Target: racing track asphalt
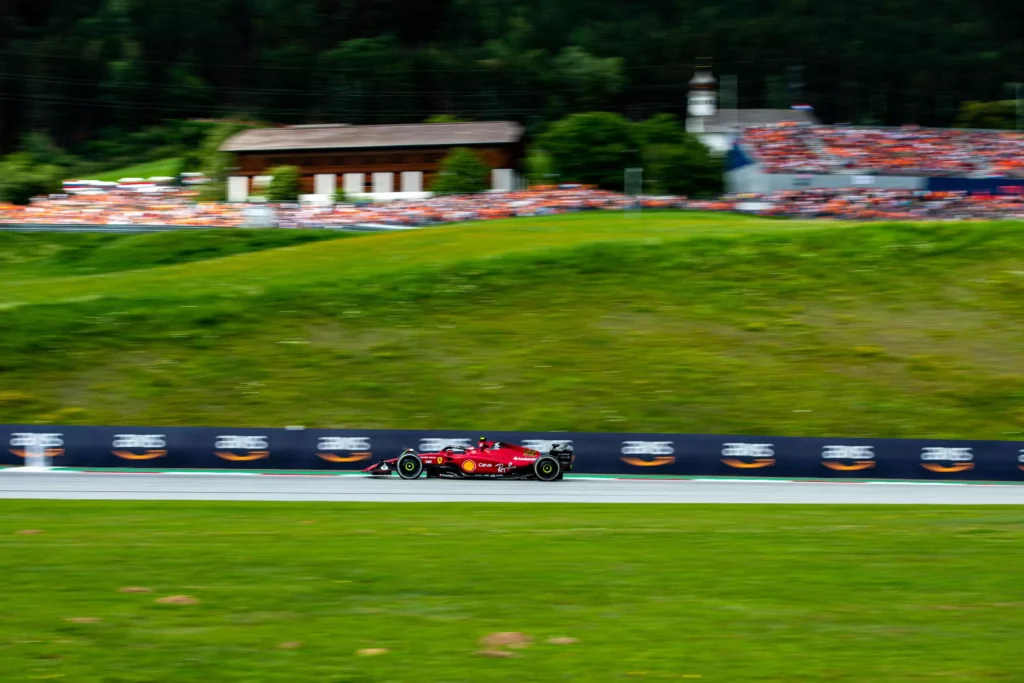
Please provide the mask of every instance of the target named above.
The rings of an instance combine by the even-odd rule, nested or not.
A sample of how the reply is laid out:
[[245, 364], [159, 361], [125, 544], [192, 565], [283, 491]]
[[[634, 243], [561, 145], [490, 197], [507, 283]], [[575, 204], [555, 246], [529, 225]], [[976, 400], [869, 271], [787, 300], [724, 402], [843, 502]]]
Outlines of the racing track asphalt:
[[530, 481], [486, 481], [373, 479], [357, 476], [256, 475], [180, 473], [124, 474], [69, 472], [30, 472], [14, 468], [0, 471], [0, 499], [295, 501], [377, 502], [710, 503], [885, 504], [1024, 504], [1024, 485], [887, 482], [824, 482], [756, 480], [602, 479], [575, 478], [553, 483]]

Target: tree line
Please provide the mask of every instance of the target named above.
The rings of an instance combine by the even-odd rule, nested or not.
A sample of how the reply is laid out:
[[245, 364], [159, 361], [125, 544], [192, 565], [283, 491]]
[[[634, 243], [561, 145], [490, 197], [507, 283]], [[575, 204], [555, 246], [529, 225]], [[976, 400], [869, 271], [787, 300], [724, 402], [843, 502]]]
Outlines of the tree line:
[[687, 83], [697, 62], [710, 63], [718, 75], [736, 75], [735, 102], [742, 107], [785, 107], [797, 101], [813, 104], [823, 120], [834, 122], [949, 125], [964, 102], [1006, 100], [1006, 83], [1024, 80], [1024, 15], [1011, 0], [865, 0], [855, 3], [741, 0], [440, 0], [116, 0], [8, 0], [0, 17], [0, 154], [14, 150], [29, 132], [43, 131], [72, 152], [111, 131], [138, 130], [169, 119], [244, 117], [283, 123], [334, 121], [356, 123], [415, 122], [440, 113], [476, 120], [516, 119], [533, 131], [574, 111], [607, 110], [638, 121], [663, 112], [684, 115]]

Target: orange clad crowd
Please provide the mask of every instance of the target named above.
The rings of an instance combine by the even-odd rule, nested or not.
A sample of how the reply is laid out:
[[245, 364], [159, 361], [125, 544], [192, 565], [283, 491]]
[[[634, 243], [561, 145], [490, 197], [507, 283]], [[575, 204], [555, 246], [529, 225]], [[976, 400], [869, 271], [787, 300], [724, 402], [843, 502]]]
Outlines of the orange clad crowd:
[[964, 192], [939, 192], [881, 189], [845, 189], [819, 189], [781, 192], [759, 199], [765, 203], [754, 212], [761, 215], [800, 218], [828, 218], [865, 221], [878, 220], [944, 220], [1024, 218], [1024, 194], [972, 194]]
[[870, 128], [787, 123], [746, 128], [740, 143], [753, 154], [769, 173], [850, 173], [876, 175], [902, 175], [1024, 178], [1024, 133], [1009, 131], [986, 131], [924, 128], [913, 126], [894, 128]]
[[[622, 194], [580, 185], [536, 186], [524, 191], [436, 197], [357, 206], [342, 205], [331, 207], [308, 206], [278, 212], [279, 224], [290, 227], [323, 227], [368, 224], [403, 226], [421, 226], [462, 221], [499, 219], [520, 216], [537, 216], [587, 210], [616, 209], [621, 210], [637, 203], [637, 199]], [[641, 204], [645, 208], [675, 208], [679, 206], [679, 197], [644, 197]]]
[[196, 192], [190, 189], [168, 187], [157, 193], [144, 193], [129, 189], [117, 188], [108, 191], [81, 195], [71, 194], [37, 198], [27, 205], [23, 206], [0, 203], [0, 224], [89, 225], [161, 225], [184, 226], [235, 227], [245, 225], [245, 214], [242, 206], [223, 203], [200, 203], [196, 201]]
[[173, 188], [159, 195], [141, 194], [120, 190], [85, 196], [60, 196], [38, 199], [27, 206], [0, 205], [0, 225], [135, 225], [239, 227], [251, 224], [249, 210], [258, 205], [271, 209], [275, 225], [288, 228], [351, 228], [363, 226], [420, 227], [456, 222], [558, 214], [582, 211], [640, 208], [754, 213], [760, 215], [857, 220], [901, 220], [989, 218], [1024, 218], [1024, 194], [979, 194], [855, 188], [777, 192], [769, 195], [727, 195], [716, 199], [692, 200], [682, 197], [633, 197], [585, 186], [535, 187], [528, 191], [440, 197], [373, 204], [342, 204], [331, 206], [289, 204], [261, 205], [218, 203], [196, 203], [193, 191]]
[[79, 225], [149, 225], [235, 227], [248, 225], [250, 212], [257, 207], [266, 207], [272, 210], [276, 224], [282, 227], [343, 227], [367, 225], [407, 226], [413, 227], [472, 220], [487, 220], [520, 216], [534, 216], [586, 210], [624, 209], [638, 204], [644, 208], [680, 208], [686, 201], [675, 197], [645, 197], [640, 199], [583, 185], [536, 186], [526, 191], [438, 197], [382, 203], [324, 205], [203, 203], [196, 201], [196, 192], [187, 188], [163, 187], [157, 192], [140, 192], [132, 188], [116, 187], [105, 191], [35, 198], [27, 207], [0, 203], [0, 224]]

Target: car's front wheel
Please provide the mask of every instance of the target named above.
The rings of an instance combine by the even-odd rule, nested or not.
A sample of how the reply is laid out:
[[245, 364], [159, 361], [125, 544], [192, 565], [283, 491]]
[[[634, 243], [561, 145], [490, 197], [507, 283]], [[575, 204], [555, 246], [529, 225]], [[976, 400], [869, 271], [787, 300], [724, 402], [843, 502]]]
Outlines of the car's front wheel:
[[561, 465], [555, 458], [548, 456], [542, 456], [535, 461], [534, 466], [535, 473], [538, 478], [543, 481], [554, 481], [560, 478], [561, 470]]
[[419, 478], [423, 471], [424, 467], [423, 463], [419, 456], [413, 453], [409, 453], [400, 457], [397, 464], [397, 468], [399, 476], [404, 479], [414, 479]]

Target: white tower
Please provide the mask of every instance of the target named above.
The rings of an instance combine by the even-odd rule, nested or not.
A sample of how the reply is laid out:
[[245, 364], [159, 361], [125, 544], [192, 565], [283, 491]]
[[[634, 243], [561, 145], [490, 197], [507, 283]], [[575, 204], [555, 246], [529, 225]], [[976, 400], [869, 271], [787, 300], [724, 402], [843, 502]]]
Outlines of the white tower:
[[688, 113], [691, 117], [711, 117], [717, 112], [717, 81], [711, 72], [710, 68], [704, 67], [698, 67], [693, 77], [689, 82]]

